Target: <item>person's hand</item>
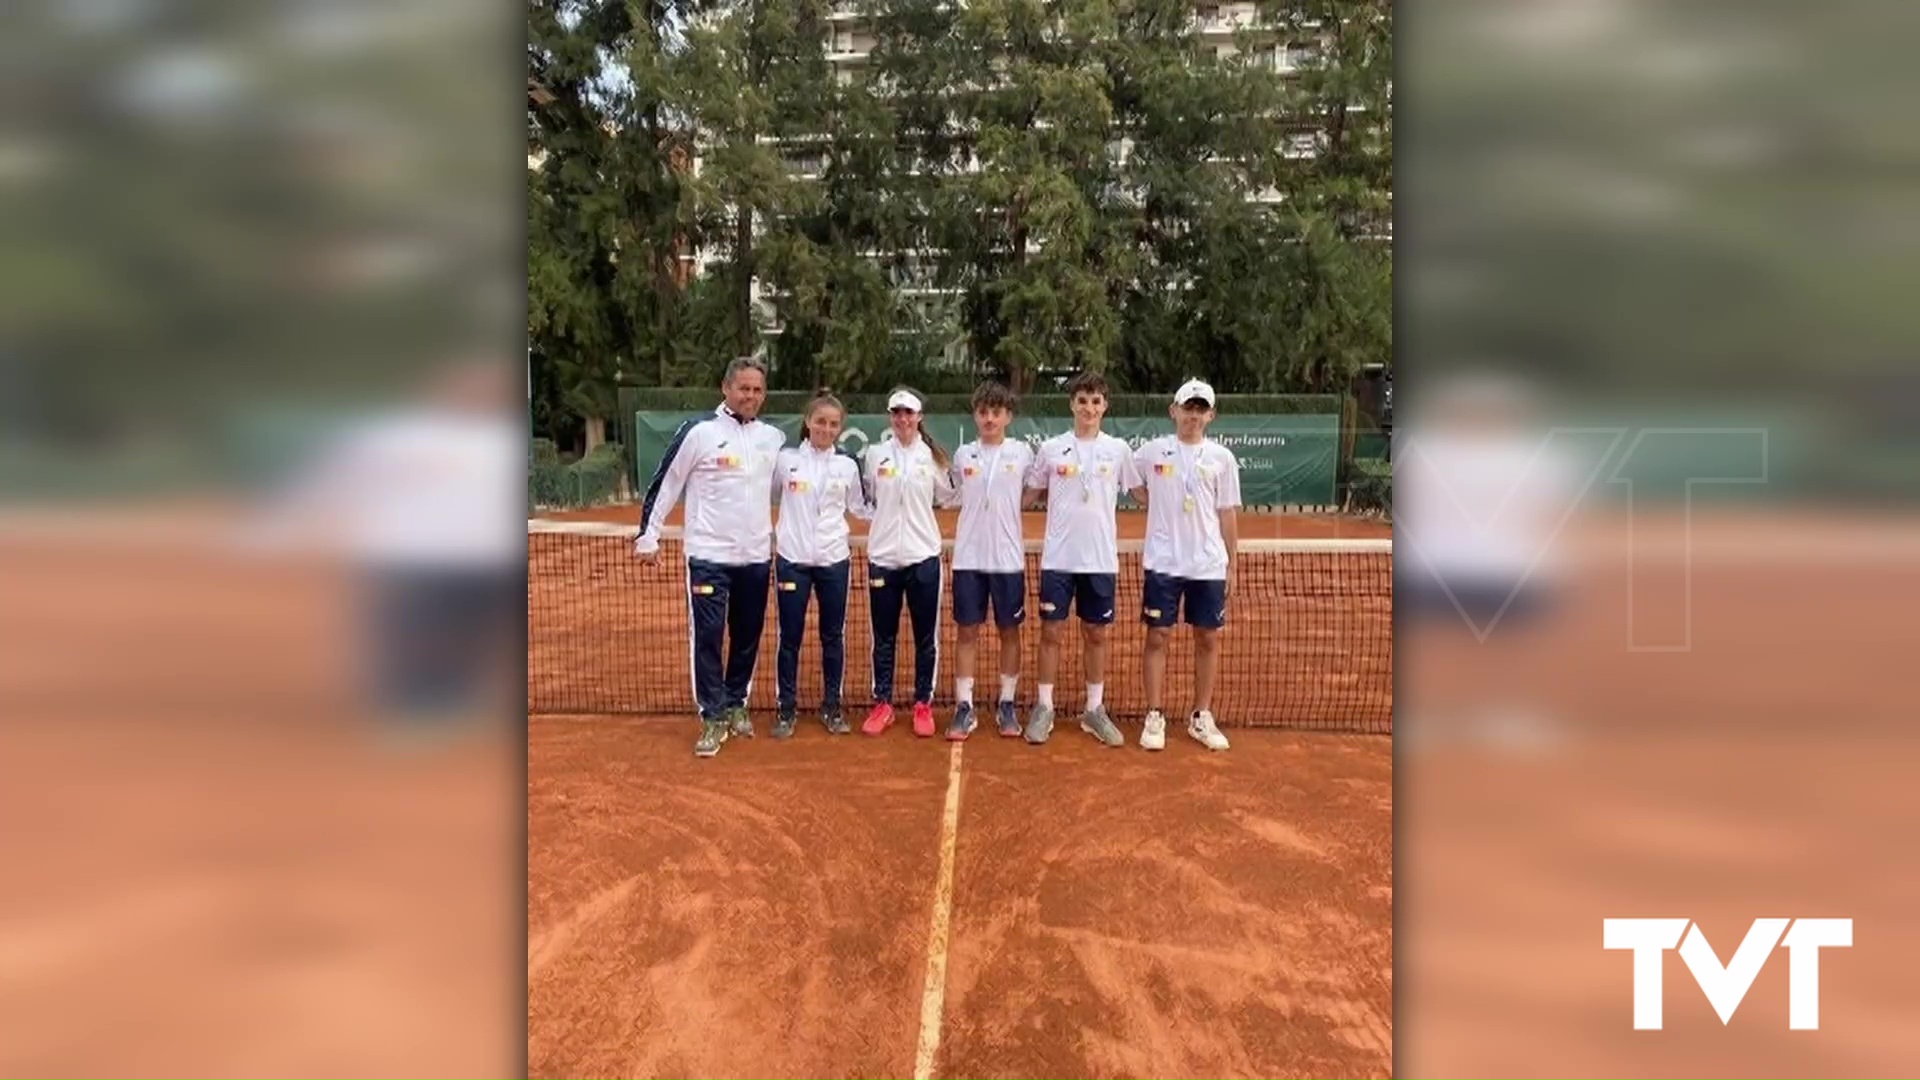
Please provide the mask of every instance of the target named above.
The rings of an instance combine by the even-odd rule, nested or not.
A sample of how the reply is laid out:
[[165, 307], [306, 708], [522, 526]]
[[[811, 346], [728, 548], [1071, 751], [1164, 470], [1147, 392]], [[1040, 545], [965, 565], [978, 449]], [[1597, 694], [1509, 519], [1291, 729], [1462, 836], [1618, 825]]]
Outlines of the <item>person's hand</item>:
[[652, 540], [644, 536], [636, 537], [634, 552], [644, 567], [650, 567], [657, 566], [659, 562], [659, 546], [657, 540]]

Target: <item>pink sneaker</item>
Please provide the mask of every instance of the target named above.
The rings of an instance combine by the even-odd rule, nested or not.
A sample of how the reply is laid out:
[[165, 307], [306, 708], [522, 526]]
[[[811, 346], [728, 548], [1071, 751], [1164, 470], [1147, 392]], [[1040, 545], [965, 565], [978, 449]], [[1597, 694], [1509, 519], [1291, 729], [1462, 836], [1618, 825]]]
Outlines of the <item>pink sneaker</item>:
[[915, 735], [922, 738], [931, 738], [935, 733], [935, 723], [933, 714], [930, 704], [926, 703], [916, 702], [913, 707], [913, 727]]
[[881, 703], [874, 705], [862, 726], [862, 733], [873, 737], [882, 734], [894, 721], [894, 710], [890, 704]]

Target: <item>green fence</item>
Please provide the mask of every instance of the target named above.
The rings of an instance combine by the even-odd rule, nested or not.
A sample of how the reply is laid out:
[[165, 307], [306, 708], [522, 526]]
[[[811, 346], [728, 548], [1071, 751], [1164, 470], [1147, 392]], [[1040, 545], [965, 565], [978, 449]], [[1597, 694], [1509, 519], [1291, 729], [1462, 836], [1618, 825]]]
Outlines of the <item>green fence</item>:
[[[1213, 421], [1208, 434], [1235, 452], [1241, 467], [1242, 503], [1247, 506], [1331, 506], [1337, 504], [1336, 483], [1340, 418], [1337, 413], [1266, 416], [1224, 415]], [[711, 415], [710, 409], [697, 412], [641, 412], [636, 414], [633, 445], [636, 486], [645, 489], [675, 432], [689, 418]], [[1135, 445], [1173, 431], [1162, 402], [1160, 417], [1109, 416], [1102, 429]], [[857, 413], [848, 417], [840, 445], [857, 454], [868, 442], [884, 437], [890, 423], [885, 415]], [[975, 436], [971, 419], [962, 413], [929, 413], [925, 422], [934, 439], [951, 450]], [[1071, 429], [1071, 421], [1063, 417], [1020, 415], [1009, 427], [1009, 436], [1035, 444]], [[767, 414], [762, 418], [783, 430], [790, 445], [798, 443], [801, 420], [799, 414]]]

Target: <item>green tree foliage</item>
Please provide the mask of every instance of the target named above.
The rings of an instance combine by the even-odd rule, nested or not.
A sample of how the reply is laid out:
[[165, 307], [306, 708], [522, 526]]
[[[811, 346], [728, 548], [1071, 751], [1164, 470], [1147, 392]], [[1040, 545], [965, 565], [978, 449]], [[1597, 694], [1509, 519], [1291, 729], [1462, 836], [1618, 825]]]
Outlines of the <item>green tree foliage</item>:
[[[879, 390], [898, 382], [956, 390], [989, 373], [1032, 391], [1082, 369], [1106, 370], [1124, 388], [1160, 389], [1196, 373], [1238, 392], [1340, 392], [1360, 366], [1391, 355], [1391, 0], [1269, 0], [1227, 40], [1193, 0], [704, 0], [676, 13], [642, 17], [616, 34], [588, 34], [600, 56], [624, 55], [633, 78], [608, 100], [622, 123], [644, 113], [649, 93], [699, 145], [699, 175], [675, 175], [646, 137], [606, 136], [640, 177], [595, 178], [620, 226], [557, 221], [559, 202], [533, 208], [530, 232], [557, 239], [529, 256], [545, 305], [530, 327], [538, 341], [562, 332], [580, 347], [547, 351], [582, 383], [606, 372], [582, 354], [586, 342], [634, 359], [622, 372], [670, 386], [710, 379], [729, 356], [765, 344], [781, 389]], [[642, 289], [676, 236], [709, 255], [706, 273], [686, 289]], [[597, 248], [625, 268], [628, 241], [645, 254], [621, 287], [580, 288]], [[856, 27], [865, 63], [830, 63]], [[578, 216], [601, 203], [580, 195], [563, 212]]]
[[676, 325], [686, 306], [678, 282], [680, 256], [687, 250], [693, 201], [684, 175], [694, 147], [686, 118], [666, 95], [672, 30], [686, 13], [665, 3], [622, 0], [528, 0], [528, 326], [533, 358], [553, 366], [564, 405], [584, 421], [587, 451], [602, 442], [620, 378], [667, 379], [675, 374]]

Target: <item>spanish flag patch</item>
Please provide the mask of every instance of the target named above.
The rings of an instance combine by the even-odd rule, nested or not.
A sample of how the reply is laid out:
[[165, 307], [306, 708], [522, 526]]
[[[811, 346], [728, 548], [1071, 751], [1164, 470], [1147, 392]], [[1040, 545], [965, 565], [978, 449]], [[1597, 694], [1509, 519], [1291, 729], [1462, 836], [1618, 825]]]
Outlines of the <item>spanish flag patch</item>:
[[1070, 477], [1078, 475], [1080, 470], [1077, 465], [1069, 464], [1061, 464], [1056, 467], [1056, 475], [1063, 477]]
[[788, 481], [787, 490], [791, 493], [804, 493], [810, 490], [810, 485], [806, 480], [798, 479], [794, 479]]
[[1153, 466], [1154, 474], [1162, 476], [1169, 476], [1174, 474], [1174, 467], [1169, 463], [1157, 463]]
[[722, 455], [716, 458], [716, 465], [721, 468], [725, 468], [730, 469], [739, 467], [741, 459], [735, 455]]
[[971, 478], [979, 474], [979, 469], [971, 465], [963, 466], [962, 471], [964, 477]]
[[883, 478], [893, 478], [899, 475], [899, 469], [891, 465], [880, 465], [877, 470], [877, 475]]

